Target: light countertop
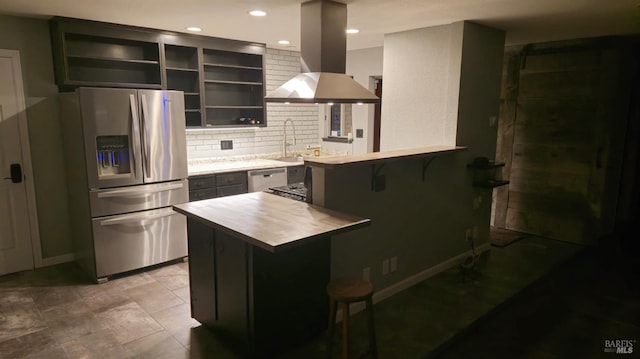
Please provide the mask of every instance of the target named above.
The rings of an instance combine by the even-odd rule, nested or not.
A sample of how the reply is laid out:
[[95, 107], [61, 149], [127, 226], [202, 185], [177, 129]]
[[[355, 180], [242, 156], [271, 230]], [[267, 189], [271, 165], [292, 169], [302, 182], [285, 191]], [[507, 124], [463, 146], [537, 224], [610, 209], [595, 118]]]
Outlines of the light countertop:
[[279, 251], [295, 245], [300, 245], [308, 241], [369, 225], [370, 219], [338, 212], [314, 205], [262, 192], [254, 192], [245, 194], [191, 202], [173, 206], [174, 210], [202, 223], [271, 252]]
[[188, 175], [191, 176], [213, 174], [238, 171], [242, 171], [273, 168], [293, 166], [303, 165], [305, 163], [301, 160], [296, 162], [288, 162], [271, 159], [248, 159], [244, 160], [229, 160], [207, 161], [195, 161], [188, 166]]
[[390, 162], [402, 159], [417, 158], [434, 156], [453, 152], [466, 150], [466, 147], [456, 146], [430, 146], [424, 147], [389, 151], [349, 155], [320, 157], [314, 158], [313, 157], [305, 158], [304, 164], [312, 167], [333, 168], [346, 165], [379, 164], [379, 163]]

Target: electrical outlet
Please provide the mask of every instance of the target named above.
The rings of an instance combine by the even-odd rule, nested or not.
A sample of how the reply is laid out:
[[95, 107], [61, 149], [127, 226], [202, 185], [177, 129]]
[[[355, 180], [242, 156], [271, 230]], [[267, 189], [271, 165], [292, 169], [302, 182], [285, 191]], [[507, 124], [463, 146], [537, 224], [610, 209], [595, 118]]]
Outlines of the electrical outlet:
[[383, 275], [387, 275], [389, 272], [389, 264], [390, 264], [388, 259], [384, 259], [382, 263], [382, 273]]
[[364, 269], [363, 267], [362, 278], [364, 280], [370, 280], [370, 267], [365, 267]]
[[395, 256], [390, 259], [390, 272], [395, 272], [397, 269], [397, 256]]

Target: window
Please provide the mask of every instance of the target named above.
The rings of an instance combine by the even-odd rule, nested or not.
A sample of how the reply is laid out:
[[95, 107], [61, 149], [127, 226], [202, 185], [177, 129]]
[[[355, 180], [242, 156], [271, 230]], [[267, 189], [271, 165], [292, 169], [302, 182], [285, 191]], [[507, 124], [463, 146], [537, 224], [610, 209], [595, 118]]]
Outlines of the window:
[[327, 114], [326, 137], [349, 137], [352, 132], [352, 104], [326, 104], [325, 114]]

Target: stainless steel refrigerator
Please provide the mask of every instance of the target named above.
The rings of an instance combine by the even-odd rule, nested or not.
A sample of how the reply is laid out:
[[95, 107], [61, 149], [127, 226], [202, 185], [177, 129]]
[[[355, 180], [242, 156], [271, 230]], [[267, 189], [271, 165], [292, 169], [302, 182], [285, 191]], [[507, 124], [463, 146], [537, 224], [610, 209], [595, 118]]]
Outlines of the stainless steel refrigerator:
[[169, 261], [187, 256], [186, 219], [172, 210], [171, 205], [188, 202], [187, 163], [183, 92], [176, 91], [97, 88], [78, 88], [75, 93], [60, 94], [60, 107], [67, 166], [71, 226], [77, 260], [96, 282], [106, 281], [109, 276]]

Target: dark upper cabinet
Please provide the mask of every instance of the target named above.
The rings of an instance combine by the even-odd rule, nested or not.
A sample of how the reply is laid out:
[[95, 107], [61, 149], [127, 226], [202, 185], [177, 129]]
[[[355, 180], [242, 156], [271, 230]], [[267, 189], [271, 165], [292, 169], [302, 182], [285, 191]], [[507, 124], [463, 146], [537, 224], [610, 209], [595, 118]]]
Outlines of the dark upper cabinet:
[[186, 126], [191, 127], [221, 127], [266, 126], [264, 99], [264, 44], [253, 43], [203, 36], [69, 18], [54, 17], [50, 22], [56, 82], [61, 91], [71, 91], [80, 86], [141, 88], [179, 90], [184, 92]]

